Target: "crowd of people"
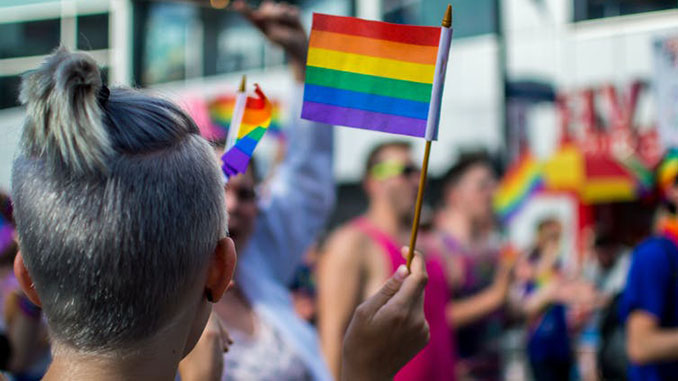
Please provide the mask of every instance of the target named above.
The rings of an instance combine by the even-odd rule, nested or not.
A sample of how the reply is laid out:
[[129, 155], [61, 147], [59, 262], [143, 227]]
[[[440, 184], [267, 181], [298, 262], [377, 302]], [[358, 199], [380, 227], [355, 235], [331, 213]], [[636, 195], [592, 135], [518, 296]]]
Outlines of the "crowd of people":
[[[491, 159], [482, 153], [462, 154], [443, 177], [442, 193], [420, 238], [410, 273], [404, 265], [420, 172], [409, 144], [398, 140], [375, 146], [366, 159], [362, 185], [369, 204], [364, 212], [319, 239], [336, 204], [333, 170], [333, 127], [300, 119], [307, 39], [295, 7], [267, 2], [255, 10], [238, 0], [233, 6], [270, 40], [285, 50], [296, 86], [287, 96], [291, 106], [286, 153], [271, 175], [262, 176], [252, 162], [247, 172], [225, 181], [218, 164], [223, 142], [207, 142], [192, 119], [174, 103], [129, 88], [105, 86], [96, 62], [87, 54], [61, 48], [23, 78], [20, 97], [27, 111], [19, 153], [13, 164], [11, 195], [0, 198], [0, 368], [13, 380], [61, 379], [228, 380], [384, 380], [499, 380], [507, 378], [502, 339], [508, 328], [523, 327], [526, 380], [670, 380], [678, 377], [678, 173], [662, 192], [665, 201], [652, 236], [632, 250], [609, 226], [595, 227], [587, 261], [576, 269], [565, 265], [563, 221], [546, 214], [534, 227], [534, 244], [522, 254], [507, 250], [492, 208], [497, 179]], [[311, 252], [315, 265], [301, 275], [307, 279], [303, 295], [311, 306], [299, 302], [297, 274]]]

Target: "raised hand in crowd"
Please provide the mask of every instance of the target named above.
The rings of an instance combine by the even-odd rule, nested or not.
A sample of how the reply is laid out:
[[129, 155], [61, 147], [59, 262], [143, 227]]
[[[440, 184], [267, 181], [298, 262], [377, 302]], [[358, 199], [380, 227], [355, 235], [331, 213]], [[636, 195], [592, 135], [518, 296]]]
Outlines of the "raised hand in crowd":
[[282, 48], [288, 56], [296, 80], [304, 82], [308, 37], [301, 23], [299, 11], [297, 7], [284, 3], [278, 3], [270, 1], [265, 1], [256, 9], [250, 8], [248, 4], [243, 0], [238, 0], [233, 3], [233, 8], [238, 11], [265, 35], [268, 40]]

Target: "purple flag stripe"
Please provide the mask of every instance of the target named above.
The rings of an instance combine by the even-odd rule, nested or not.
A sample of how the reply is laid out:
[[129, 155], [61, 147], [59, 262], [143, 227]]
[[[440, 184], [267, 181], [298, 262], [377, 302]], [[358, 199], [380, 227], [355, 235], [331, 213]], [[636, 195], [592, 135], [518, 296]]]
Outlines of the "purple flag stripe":
[[329, 124], [345, 126], [411, 136], [418, 137], [424, 137], [426, 130], [426, 120], [412, 118], [389, 114], [380, 113], [313, 102], [307, 101], [303, 103], [302, 118], [322, 122]]
[[250, 160], [250, 156], [246, 154], [241, 151], [236, 147], [233, 148], [235, 149], [231, 149], [223, 155], [222, 160], [223, 164], [222, 168], [226, 171], [228, 166], [234, 169], [240, 173], [245, 173], [247, 169], [248, 164]]

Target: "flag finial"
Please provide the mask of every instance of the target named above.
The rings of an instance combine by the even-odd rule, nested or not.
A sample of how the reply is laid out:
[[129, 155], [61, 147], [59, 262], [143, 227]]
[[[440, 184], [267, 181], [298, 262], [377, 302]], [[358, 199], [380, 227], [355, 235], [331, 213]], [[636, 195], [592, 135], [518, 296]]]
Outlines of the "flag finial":
[[442, 21], [442, 26], [448, 28], [452, 27], [452, 8], [451, 4], [448, 4], [447, 7], [445, 14]]
[[243, 75], [241, 79], [239, 90], [239, 92], [245, 92], [246, 90], [246, 75]]

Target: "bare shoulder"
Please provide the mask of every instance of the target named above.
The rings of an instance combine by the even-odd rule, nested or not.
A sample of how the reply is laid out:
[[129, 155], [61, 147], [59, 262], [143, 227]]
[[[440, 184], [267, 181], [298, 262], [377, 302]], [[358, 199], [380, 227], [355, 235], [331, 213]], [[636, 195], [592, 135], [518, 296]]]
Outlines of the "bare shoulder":
[[360, 258], [368, 243], [365, 234], [351, 224], [346, 224], [334, 230], [328, 238], [324, 246], [322, 258], [326, 261], [330, 261], [336, 263], [359, 263], [355, 260]]

